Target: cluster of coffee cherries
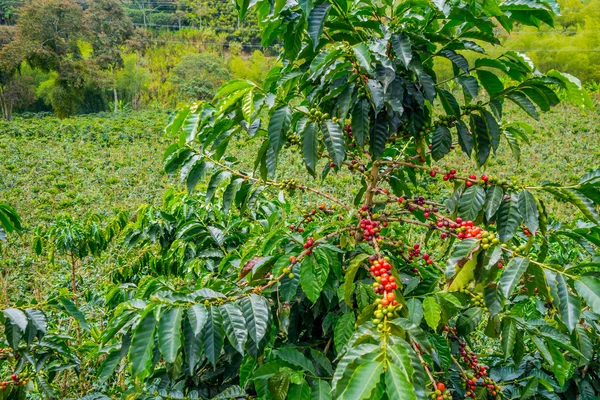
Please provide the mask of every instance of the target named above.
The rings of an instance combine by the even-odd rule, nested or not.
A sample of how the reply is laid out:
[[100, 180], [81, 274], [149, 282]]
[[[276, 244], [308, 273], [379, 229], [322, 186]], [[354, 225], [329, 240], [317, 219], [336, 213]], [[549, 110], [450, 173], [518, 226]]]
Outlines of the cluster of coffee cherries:
[[[476, 175], [472, 174], [471, 174], [465, 184], [467, 187], [471, 187], [478, 179]], [[483, 174], [482, 176], [481, 174], [481, 180], [483, 184], [485, 184], [489, 181], [489, 177], [487, 175]]]
[[[16, 387], [20, 386], [24, 386], [27, 384], [27, 380], [28, 376], [25, 374], [20, 376], [16, 374], [12, 374], [10, 377], [12, 385]], [[9, 384], [9, 382], [5, 381], [1, 381], [3, 382], [0, 382], [0, 390], [6, 390]]]
[[[281, 271], [285, 274], [287, 274], [290, 279], [293, 279], [295, 276], [296, 275], [292, 272], [291, 271], [290, 267], [286, 267]], [[297, 260], [295, 256], [290, 256], [290, 263], [292, 267], [297, 263]]]
[[375, 299], [376, 309], [374, 313], [373, 324], [381, 331], [384, 327], [383, 322], [385, 318], [395, 316], [398, 309], [398, 304], [394, 291], [398, 287], [394, 277], [391, 275], [392, 265], [384, 258], [378, 258], [372, 255], [369, 259], [370, 265], [370, 270], [376, 281], [373, 283], [374, 291], [383, 297]]
[[[353, 140], [353, 132], [350, 124], [347, 124], [344, 129], [350, 141], [349, 146], [350, 149], [354, 149], [356, 147], [356, 143]], [[348, 167], [350, 167], [353, 165], [357, 164], [356, 160], [353, 160], [352, 165]], [[352, 170], [352, 168], [349, 169]]]
[[456, 229], [457, 235], [459, 239], [464, 239], [473, 238], [482, 239], [484, 234], [488, 235], [487, 232], [483, 230], [479, 227], [474, 225], [473, 221], [469, 220], [465, 221], [457, 217], [456, 222], [461, 226]]
[[280, 189], [284, 190], [292, 194], [297, 187], [297, 183], [294, 179], [290, 179], [280, 183], [279, 185]]
[[518, 246], [514, 245], [511, 246], [511, 250], [517, 254], [522, 253], [527, 249], [527, 245], [526, 244], [522, 244]]
[[367, 173], [367, 171], [364, 165], [360, 163], [359, 162], [358, 160], [354, 159], [352, 159], [348, 165], [349, 172], [350, 171], [352, 171], [357, 170], [362, 173]]
[[[488, 309], [482, 294], [473, 294], [471, 301], [473, 305], [473, 306], [480, 307], [485, 311], [488, 311]], [[459, 292], [465, 294], [469, 294], [471, 293], [469, 289], [464, 288], [459, 290]]]
[[301, 145], [301, 139], [299, 135], [293, 134], [289, 134], [286, 138], [286, 143], [285, 141], [284, 147], [288, 148], [295, 145]]
[[382, 228], [382, 224], [378, 221], [372, 221], [368, 219], [362, 219], [360, 222], [360, 227], [363, 231], [364, 239], [368, 241], [375, 239], [376, 240], [381, 240], [380, 233]]
[[9, 358], [11, 354], [10, 350], [7, 348], [0, 348], [0, 360], [3, 360]]
[[435, 391], [431, 393], [430, 397], [433, 399], [438, 400], [448, 400], [452, 399], [452, 395], [450, 391], [446, 389], [446, 385], [442, 382], [438, 382], [435, 387]]
[[306, 254], [308, 255], [311, 254], [312, 250], [311, 250], [314, 244], [314, 241], [312, 237], [309, 237], [303, 246], [306, 250]]
[[323, 113], [315, 108], [311, 108], [309, 111], [308, 115], [311, 120], [320, 121], [326, 120], [330, 118], [330, 115], [327, 113]]
[[491, 391], [492, 396], [496, 396], [497, 392], [501, 390], [500, 386], [495, 385], [493, 381], [488, 376], [488, 366], [484, 365], [480, 365], [476, 355], [471, 351], [467, 350], [467, 345], [465, 341], [461, 341], [457, 336], [448, 336], [454, 340], [459, 341], [459, 352], [463, 362], [470, 368], [472, 372], [468, 373], [465, 380], [466, 396], [476, 398], [476, 390], [478, 385], [489, 388], [492, 384], [495, 390]]

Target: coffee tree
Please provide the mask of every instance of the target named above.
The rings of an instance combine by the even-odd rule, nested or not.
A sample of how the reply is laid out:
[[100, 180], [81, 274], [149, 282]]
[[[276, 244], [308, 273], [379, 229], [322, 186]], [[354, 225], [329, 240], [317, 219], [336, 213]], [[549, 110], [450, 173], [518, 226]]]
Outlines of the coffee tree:
[[[554, 70], [542, 75], [525, 55], [510, 51], [491, 58], [484, 49], [499, 45], [498, 30], [511, 31], [514, 25], [551, 25], [558, 10], [554, 1], [447, 1], [275, 1], [251, 1], [259, 19], [265, 47], [278, 38], [282, 46], [281, 63], [270, 71], [262, 87], [247, 81], [233, 81], [221, 87], [212, 103], [197, 103], [181, 110], [165, 130], [178, 141], [167, 149], [164, 162], [167, 173], [179, 172], [190, 193], [209, 175], [206, 192], [193, 197], [168, 195], [162, 208], [143, 208], [127, 231], [127, 241], [137, 256], [113, 276], [120, 285], [109, 294], [108, 303], [117, 306], [101, 340], [107, 355], [101, 370], [101, 390], [123, 388], [126, 398], [157, 398], [394, 399], [506, 398], [591, 399], [600, 394], [598, 371], [600, 280], [598, 273], [600, 169], [591, 170], [576, 183], [546, 182], [536, 186], [501, 179], [472, 169], [470, 162], [447, 167], [438, 163], [454, 149], [483, 168], [505, 140], [517, 160], [532, 128], [523, 122], [503, 121], [503, 109], [512, 103], [535, 119], [565, 98], [588, 112], [593, 104], [577, 79]], [[581, 214], [582, 221], [573, 227], [548, 220], [547, 196]], [[242, 135], [258, 150], [253, 166], [235, 157], [227, 146]], [[339, 198], [327, 188], [328, 176], [347, 168], [355, 185]], [[286, 167], [299, 158], [306, 167], [307, 179], [285, 179]], [[443, 80], [434, 73], [436, 62], [444, 59], [452, 64], [452, 76]], [[303, 196], [307, 208], [298, 211], [285, 202], [288, 196]], [[249, 1], [236, 1], [242, 19], [249, 7]]]

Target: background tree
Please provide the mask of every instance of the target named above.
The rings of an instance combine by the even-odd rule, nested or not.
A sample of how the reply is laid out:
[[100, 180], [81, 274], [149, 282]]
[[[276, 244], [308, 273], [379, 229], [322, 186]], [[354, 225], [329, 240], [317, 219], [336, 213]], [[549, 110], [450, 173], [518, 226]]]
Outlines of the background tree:
[[4, 118], [10, 121], [12, 117], [13, 108], [27, 105], [34, 101], [35, 97], [31, 84], [27, 82], [27, 77], [22, 77], [19, 72], [24, 55], [18, 43], [15, 42], [16, 30], [13, 26], [3, 25], [0, 28], [0, 105]]
[[120, 0], [99, 0], [91, 2], [90, 6], [85, 13], [89, 31], [92, 35], [92, 44], [94, 52], [94, 60], [102, 70], [107, 70], [110, 74], [110, 87], [112, 88], [114, 105], [114, 112], [118, 112], [117, 69], [123, 65], [123, 59], [122, 55], [123, 47], [126, 42], [133, 34], [133, 25], [130, 18], [126, 14]]
[[225, 81], [229, 79], [229, 72], [217, 56], [209, 54], [186, 55], [177, 66], [173, 69], [170, 79], [180, 93], [188, 100], [207, 100], [213, 97], [218, 87]]
[[83, 37], [85, 30], [85, 23], [82, 7], [70, 0], [32, 0], [19, 9], [18, 37], [18, 46], [23, 49], [25, 60], [33, 67], [47, 72], [52, 71], [57, 72], [50, 98], [55, 113], [61, 118], [71, 115], [83, 97], [80, 90], [83, 86], [87, 67], [83, 59], [79, 41]]

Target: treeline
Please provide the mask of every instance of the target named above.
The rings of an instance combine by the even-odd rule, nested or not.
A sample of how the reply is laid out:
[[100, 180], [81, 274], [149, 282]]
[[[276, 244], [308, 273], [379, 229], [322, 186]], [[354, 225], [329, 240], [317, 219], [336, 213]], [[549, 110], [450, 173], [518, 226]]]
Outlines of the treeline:
[[[220, 84], [231, 78], [251, 79], [260, 82], [273, 59], [259, 44], [256, 16], [250, 15], [240, 22], [232, 2], [219, 0], [87, 0], [83, 1], [63, 0], [0, 0], [0, 105], [5, 119], [11, 119], [14, 112], [52, 112], [62, 118], [75, 114], [132, 108], [173, 108], [179, 103], [197, 99], [209, 99]], [[571, 73], [591, 85], [600, 80], [600, 0], [560, 0], [563, 12], [554, 29], [544, 28], [540, 31], [526, 28], [517, 29], [503, 38], [508, 48], [527, 53], [541, 70], [559, 69]], [[439, 65], [441, 73], [450, 66]]]
[[116, 111], [125, 108], [158, 107], [174, 107], [181, 102], [211, 98], [219, 85], [232, 77], [260, 81], [270, 62], [255, 43], [235, 41], [231, 31], [202, 28], [183, 28], [176, 30], [156, 30], [136, 26], [123, 2], [116, 0], [97, 0], [83, 4], [68, 0], [33, 0], [2, 14], [5, 18], [0, 29], [0, 104], [5, 119], [11, 119], [13, 112], [29, 112], [52, 111], [61, 118], [77, 113], [87, 113], [110, 109]]

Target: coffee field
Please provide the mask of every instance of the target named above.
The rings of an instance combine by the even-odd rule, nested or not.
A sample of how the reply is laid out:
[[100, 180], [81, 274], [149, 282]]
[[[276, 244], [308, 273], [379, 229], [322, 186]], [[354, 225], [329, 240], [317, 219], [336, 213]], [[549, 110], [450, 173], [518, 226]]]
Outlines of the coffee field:
[[[115, 104], [114, 111], [76, 116], [68, 102], [81, 98], [57, 74], [51, 94], [55, 113], [5, 115], [0, 131], [0, 399], [330, 399], [357, 400], [544, 399], [593, 400], [600, 397], [600, 162], [598, 93], [568, 73], [552, 69], [540, 73], [526, 55], [502, 47], [498, 37], [528, 27], [552, 26], [557, 7], [544, 1], [373, 3], [369, 1], [279, 2], [235, 2], [240, 19], [250, 12], [262, 34], [262, 45], [282, 50], [277, 62], [256, 56], [256, 78], [197, 81], [188, 89], [204, 100], [179, 102], [176, 109], [153, 108], [134, 110]], [[83, 10], [65, 0], [66, 25], [121, 5], [109, 3]], [[81, 50], [62, 50], [52, 47], [63, 66], [87, 60]], [[50, 60], [33, 51], [23, 62], [41, 69]], [[185, 68], [211, 64], [210, 56], [190, 60]], [[22, 21], [32, 21], [38, 12], [25, 6]], [[39, 36], [16, 37], [37, 44]], [[98, 51], [107, 43], [95, 41], [91, 46]]]

